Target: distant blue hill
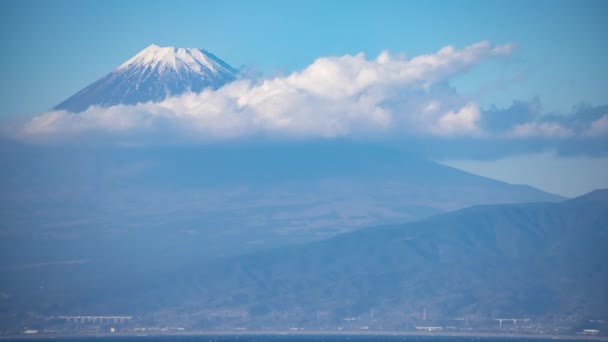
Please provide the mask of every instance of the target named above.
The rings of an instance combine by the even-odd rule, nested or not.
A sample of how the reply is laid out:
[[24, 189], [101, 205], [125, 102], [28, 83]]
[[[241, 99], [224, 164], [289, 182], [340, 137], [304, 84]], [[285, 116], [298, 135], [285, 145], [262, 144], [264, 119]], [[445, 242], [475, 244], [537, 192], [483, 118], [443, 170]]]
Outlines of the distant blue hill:
[[[1, 306], [10, 311], [31, 310], [48, 314], [57, 310], [75, 312], [90, 304], [90, 310], [101, 304], [93, 299], [105, 296], [100, 287], [104, 284], [139, 286], [156, 282], [156, 277], [224, 257], [323, 239], [375, 225], [408, 221], [473, 205], [487, 204], [559, 201], [560, 197], [526, 186], [509, 184], [463, 172], [387, 146], [335, 141], [323, 142], [190, 146], [125, 148], [105, 147], [0, 145], [3, 166], [0, 170], [0, 211], [3, 229], [0, 246], [0, 291], [11, 298]], [[77, 296], [86, 292], [91, 298], [84, 300]], [[38, 291], [42, 282], [48, 291]]]
[[[320, 239], [372, 225], [402, 222], [474, 205], [485, 204], [558, 201], [563, 198], [523, 185], [514, 185], [474, 175], [383, 145], [330, 141], [324, 142], [225, 145], [127, 148], [83, 147], [1, 146], [4, 164], [0, 171], [5, 224], [12, 226], [17, 235], [38, 234], [49, 227], [60, 237], [68, 230], [79, 240], [107, 230], [115, 231], [118, 235], [107, 235], [108, 243], [123, 236], [139, 235], [162, 236], [149, 248], [160, 248], [167, 239], [198, 240], [204, 248], [196, 253], [212, 256], [288, 243]], [[186, 249], [175, 253], [191, 253]]]
[[[570, 322], [608, 316], [608, 251], [605, 247], [608, 243], [608, 190], [599, 190], [578, 198], [558, 203], [535, 203], [473, 207], [411, 223], [367, 229], [302, 246], [273, 250], [205, 265], [191, 265], [186, 269], [197, 274], [175, 284], [159, 282], [159, 291], [171, 289], [175, 295], [167, 299], [184, 308], [206, 307], [245, 308], [256, 313], [258, 322], [268, 322], [276, 312], [289, 312], [304, 320], [318, 310], [329, 312], [332, 317], [368, 317], [370, 310], [390, 321], [390, 315], [408, 318], [422, 324], [420, 314], [424, 309], [435, 320], [448, 320], [467, 316], [472, 318], [521, 317], [552, 320], [556, 317], [570, 317]], [[205, 291], [199, 293], [195, 290], [201, 283]]]
[[[499, 317], [524, 317], [544, 321], [567, 316], [570, 323], [605, 316], [608, 312], [608, 268], [604, 265], [608, 255], [604, 246], [608, 243], [608, 190], [601, 190], [579, 198], [556, 203], [534, 203], [476, 206], [410, 223], [368, 228], [320, 241], [212, 260], [189, 258], [168, 268], [166, 258], [175, 257], [178, 250], [198, 250], [203, 246], [198, 238], [177, 240], [166, 234], [149, 236], [134, 232], [111, 242], [81, 240], [78, 244], [55, 241], [63, 246], [62, 260], [89, 260], [81, 264], [2, 268], [2, 290], [11, 295], [3, 313], [34, 312], [48, 315], [58, 312], [74, 314], [82, 312], [126, 312], [150, 318], [157, 312], [173, 312], [187, 318], [187, 324], [199, 327], [244, 326], [254, 327], [319, 326], [318, 312], [323, 312], [323, 324], [342, 324], [344, 317], [368, 317], [372, 309], [383, 330], [401, 327], [406, 319], [415, 324], [424, 324], [420, 312], [427, 311], [429, 322], [445, 321], [450, 322], [459, 317], [481, 320]], [[23, 256], [28, 247], [15, 245], [14, 239], [10, 246], [3, 246], [4, 253], [17, 248]], [[52, 284], [52, 288], [42, 292], [34, 284]], [[147, 267], [138, 264], [137, 260], [153, 262]], [[164, 248], [151, 245], [160, 238]], [[33, 246], [44, 246], [43, 241], [36, 241]], [[44, 253], [44, 249], [36, 247], [36, 254]], [[159, 258], [149, 258], [152, 252]]]
[[[535, 203], [473, 207], [411, 223], [366, 229], [314, 243], [277, 249], [210, 262], [193, 262], [169, 272], [131, 280], [110, 292], [91, 283], [94, 298], [79, 287], [57, 293], [57, 297], [37, 298], [30, 309], [48, 310], [56, 305], [68, 311], [72, 307], [63, 303], [78, 303], [88, 310], [129, 310], [144, 314], [169, 309], [178, 312], [202, 312], [198, 325], [213, 319], [214, 312], [245, 312], [247, 319], [230, 317], [218, 321], [274, 327], [289, 324], [318, 326], [317, 312], [324, 312], [326, 321], [342, 321], [343, 317], [368, 317], [371, 309], [388, 324], [404, 324], [398, 320], [408, 319], [423, 325], [420, 314], [425, 310], [430, 320], [447, 321], [460, 317], [487, 319], [499, 317], [520, 317], [551, 320], [557, 317], [569, 317], [571, 324], [577, 320], [598, 319], [608, 314], [608, 267], [604, 264], [608, 257], [608, 190], [601, 190], [579, 198], [558, 203]], [[290, 317], [283, 324], [275, 318]]]

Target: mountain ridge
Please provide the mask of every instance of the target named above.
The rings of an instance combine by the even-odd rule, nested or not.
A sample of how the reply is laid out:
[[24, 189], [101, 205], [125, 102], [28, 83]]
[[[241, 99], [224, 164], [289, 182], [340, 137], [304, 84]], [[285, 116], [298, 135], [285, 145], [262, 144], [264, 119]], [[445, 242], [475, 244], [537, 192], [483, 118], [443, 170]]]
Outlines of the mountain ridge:
[[[579, 206], [581, 197], [556, 203], [536, 203], [475, 206], [410, 223], [371, 227], [323, 240], [201, 262], [193, 261], [173, 269], [147, 274], [121, 281], [120, 285], [109, 290], [103, 287], [110, 272], [116, 272], [115, 268], [98, 263], [88, 281], [49, 288], [50, 294], [38, 293], [32, 297], [18, 295], [11, 300], [29, 309], [53, 315], [57, 310], [70, 313], [123, 311], [145, 316], [161, 310], [182, 313], [197, 313], [199, 321], [189, 322], [196, 325], [226, 324], [274, 326], [278, 324], [301, 324], [307, 327], [318, 323], [314, 317], [319, 310], [339, 323], [343, 317], [366, 317], [371, 310], [384, 319], [387, 326], [400, 326], [404, 320], [417, 318], [424, 308], [435, 319], [451, 319], [464, 316], [472, 318], [521, 317], [549, 319], [555, 316], [596, 319], [608, 314], [608, 269], [603, 262], [608, 256], [604, 247], [608, 240], [608, 201], [595, 201]], [[5, 278], [18, 283], [25, 271], [13, 270]], [[247, 313], [218, 320], [217, 312], [242, 312]], [[49, 283], [66, 281], [60, 274], [52, 273]], [[276, 323], [276, 317], [287, 313], [291, 320]], [[72, 268], [83, 269], [94, 266], [83, 264]]]
[[[239, 305], [230, 299], [230, 293], [256, 293], [246, 300], [252, 308], [264, 305], [270, 311], [302, 306], [311, 309], [337, 310], [336, 303], [347, 303], [351, 312], [367, 313], [373, 307], [393, 310], [398, 303], [418, 313], [424, 307], [446, 316], [469, 315], [481, 316], [510, 315], [548, 317], [556, 313], [584, 317], [602, 317], [607, 314], [608, 300], [607, 291], [608, 267], [602, 265], [607, 256], [604, 246], [608, 241], [608, 200], [595, 201], [584, 206], [579, 205], [585, 196], [557, 203], [538, 203], [476, 206], [406, 224], [364, 229], [295, 248], [285, 248], [238, 258], [216, 265], [230, 275], [230, 283], [222, 282], [215, 288], [215, 279], [204, 274], [216, 274], [213, 268], [199, 270], [199, 281], [209, 287], [225, 291], [224, 301], [209, 296], [207, 304], [224, 305]], [[239, 279], [236, 286], [229, 285], [234, 279]]]

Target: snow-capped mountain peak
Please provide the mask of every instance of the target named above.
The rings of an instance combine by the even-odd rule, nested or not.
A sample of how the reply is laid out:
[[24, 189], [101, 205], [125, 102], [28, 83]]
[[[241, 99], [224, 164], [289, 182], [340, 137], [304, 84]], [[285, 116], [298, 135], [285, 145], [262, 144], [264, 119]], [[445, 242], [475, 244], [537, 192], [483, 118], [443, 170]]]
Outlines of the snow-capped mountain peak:
[[217, 73], [223, 70], [227, 69], [223, 62], [213, 55], [205, 50], [194, 48], [161, 47], [153, 44], [149, 46], [118, 67], [118, 70], [124, 69], [135, 66], [139, 67], [144, 66], [152, 68], [157, 68], [161, 70], [171, 69], [178, 70], [185, 70], [194, 71], [198, 73], [212, 72]]
[[217, 88], [236, 79], [237, 71], [229, 65], [208, 51], [196, 48], [162, 47], [152, 44], [122, 64], [112, 72], [79, 92], [58, 105], [53, 109], [77, 112], [82, 111], [93, 105], [108, 107], [120, 104], [129, 105], [135, 104], [140, 102], [161, 101], [170, 96], [178, 95], [188, 91], [199, 92], [206, 88]]

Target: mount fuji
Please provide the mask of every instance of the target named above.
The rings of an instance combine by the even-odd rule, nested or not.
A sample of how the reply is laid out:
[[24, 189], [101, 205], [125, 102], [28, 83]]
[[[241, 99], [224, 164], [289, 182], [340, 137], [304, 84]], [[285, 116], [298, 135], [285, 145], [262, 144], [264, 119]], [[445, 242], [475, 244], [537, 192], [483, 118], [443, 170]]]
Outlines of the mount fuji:
[[236, 79], [238, 71], [234, 68], [213, 54], [203, 49], [193, 48], [160, 47], [156, 45], [150, 45], [107, 75], [67, 99], [53, 108], [55, 110], [65, 110], [73, 112], [81, 112], [93, 105], [108, 107], [121, 104], [126, 105], [131, 105], [142, 102], [157, 102], [173, 95], [178, 95], [189, 91], [199, 92], [206, 88], [217, 88]]

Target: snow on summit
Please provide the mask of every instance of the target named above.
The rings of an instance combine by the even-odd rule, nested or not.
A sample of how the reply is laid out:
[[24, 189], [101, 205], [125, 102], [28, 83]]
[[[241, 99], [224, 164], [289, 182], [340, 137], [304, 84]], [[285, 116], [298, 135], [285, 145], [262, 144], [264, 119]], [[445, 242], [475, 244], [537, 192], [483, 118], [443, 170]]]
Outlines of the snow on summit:
[[146, 48], [122, 64], [109, 74], [80, 91], [52, 109], [76, 112], [83, 111], [93, 105], [108, 107], [120, 104], [131, 105], [141, 102], [156, 102], [161, 101], [170, 96], [177, 95], [190, 91], [199, 92], [206, 88], [217, 88], [236, 79], [237, 70], [206, 50], [193, 48], [160, 47], [156, 45], [151, 45]]
[[125, 69], [134, 66], [145, 66], [162, 70], [171, 69], [177, 70], [194, 71], [203, 74], [210, 72], [216, 74], [223, 71], [234, 71], [230, 67], [213, 55], [205, 50], [193, 48], [160, 47], [156, 45], [151, 45], [121, 65], [118, 69]]

